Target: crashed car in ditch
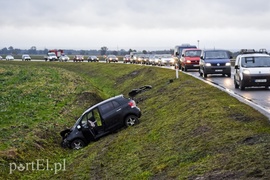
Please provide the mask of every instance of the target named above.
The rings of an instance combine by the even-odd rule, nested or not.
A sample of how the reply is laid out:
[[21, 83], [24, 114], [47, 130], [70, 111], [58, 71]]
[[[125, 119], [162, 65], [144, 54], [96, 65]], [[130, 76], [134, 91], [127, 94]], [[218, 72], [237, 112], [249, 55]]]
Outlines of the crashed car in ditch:
[[152, 87], [148, 85], [137, 89], [133, 89], [129, 94], [129, 98], [125, 98], [122, 94], [108, 99], [101, 102], [91, 107], [84, 112], [78, 119], [72, 128], [60, 132], [62, 139], [61, 145], [63, 148], [80, 149], [84, 147], [91, 142], [97, 140], [102, 137], [123, 127], [133, 126], [139, 123], [139, 118], [141, 117], [141, 113], [140, 108], [136, 106], [135, 97], [136, 95], [141, 93], [152, 88]]

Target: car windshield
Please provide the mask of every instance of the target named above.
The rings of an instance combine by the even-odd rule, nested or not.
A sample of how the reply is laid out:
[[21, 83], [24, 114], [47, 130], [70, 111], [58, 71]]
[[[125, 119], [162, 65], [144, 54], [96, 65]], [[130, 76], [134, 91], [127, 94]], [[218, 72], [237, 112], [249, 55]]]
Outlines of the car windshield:
[[241, 66], [244, 67], [248, 68], [249, 67], [270, 67], [270, 57], [243, 57], [241, 61]]
[[185, 56], [192, 57], [199, 57], [201, 54], [201, 50], [189, 50], [185, 52]]
[[228, 59], [229, 57], [227, 52], [225, 51], [208, 51], [210, 52], [205, 52], [205, 58], [208, 59]]

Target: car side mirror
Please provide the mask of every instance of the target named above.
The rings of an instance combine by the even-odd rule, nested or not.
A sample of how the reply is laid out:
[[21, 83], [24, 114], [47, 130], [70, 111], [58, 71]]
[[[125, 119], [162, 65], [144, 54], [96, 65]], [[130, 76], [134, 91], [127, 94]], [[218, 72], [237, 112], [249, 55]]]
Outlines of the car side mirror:
[[199, 58], [204, 59], [204, 57], [202, 56]]
[[81, 130], [81, 125], [77, 125], [77, 129], [80, 130]]
[[174, 54], [177, 56], [179, 56], [179, 53], [177, 52]]
[[182, 53], [182, 57], [185, 57], [184, 53], [183, 55]]
[[239, 69], [239, 65], [235, 65], [235, 69]]

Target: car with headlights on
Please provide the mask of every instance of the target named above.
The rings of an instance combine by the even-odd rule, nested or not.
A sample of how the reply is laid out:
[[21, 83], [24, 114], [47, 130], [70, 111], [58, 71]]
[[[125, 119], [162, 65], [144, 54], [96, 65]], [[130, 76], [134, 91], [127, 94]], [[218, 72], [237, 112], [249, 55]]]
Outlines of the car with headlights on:
[[70, 58], [66, 55], [62, 54], [59, 58], [59, 61], [62, 62], [66, 62], [70, 60]]
[[182, 50], [182, 54], [180, 58], [180, 66], [182, 67], [180, 67], [182, 71], [188, 71], [188, 69], [199, 69], [199, 63], [201, 54], [201, 50], [196, 48], [192, 48], [188, 49], [184, 49]]
[[270, 57], [266, 50], [262, 49], [258, 51], [244, 49], [240, 51], [240, 53], [236, 58], [235, 65], [234, 82], [235, 88], [240, 88], [238, 89], [243, 90], [247, 87], [264, 87], [265, 89], [269, 89], [270, 83]]
[[131, 61], [131, 56], [129, 55], [125, 55], [123, 58], [123, 63], [130, 63]]
[[158, 65], [160, 66], [164, 66], [173, 65], [174, 63], [174, 59], [172, 55], [170, 54], [162, 54], [159, 59], [158, 61]]
[[14, 60], [14, 57], [11, 55], [7, 55], [5, 59], [8, 60]]
[[231, 66], [230, 59], [232, 58], [230, 55], [229, 51], [225, 50], [220, 50], [214, 49], [212, 50], [202, 50], [202, 51], [199, 63], [199, 72], [200, 76], [202, 76], [206, 78], [208, 74], [220, 74], [224, 76], [226, 75], [229, 77], [231, 77]]
[[118, 58], [114, 55], [108, 55], [105, 59], [106, 63], [108, 63], [115, 62], [113, 63], [118, 62]]
[[96, 56], [90, 56], [87, 58], [88, 62], [99, 62], [99, 58]]
[[83, 62], [84, 60], [84, 56], [82, 55], [75, 55], [73, 59], [74, 62]]

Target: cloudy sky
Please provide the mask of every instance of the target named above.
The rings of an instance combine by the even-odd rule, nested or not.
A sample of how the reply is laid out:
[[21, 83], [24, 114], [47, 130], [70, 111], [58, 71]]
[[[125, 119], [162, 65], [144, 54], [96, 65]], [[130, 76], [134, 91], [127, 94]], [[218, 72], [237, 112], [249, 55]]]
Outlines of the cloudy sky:
[[270, 0], [0, 0], [1, 13], [0, 18], [0, 49], [11, 46], [15, 48], [28, 49], [35, 45], [37, 49], [51, 48], [74, 49], [80, 50], [99, 49], [103, 46], [107, 47], [111, 50], [129, 49], [142, 50], [154, 50], [173, 49], [176, 44], [188, 43], [197, 45], [201, 48], [218, 48], [236, 50], [243, 48], [265, 48], [270, 50]]

